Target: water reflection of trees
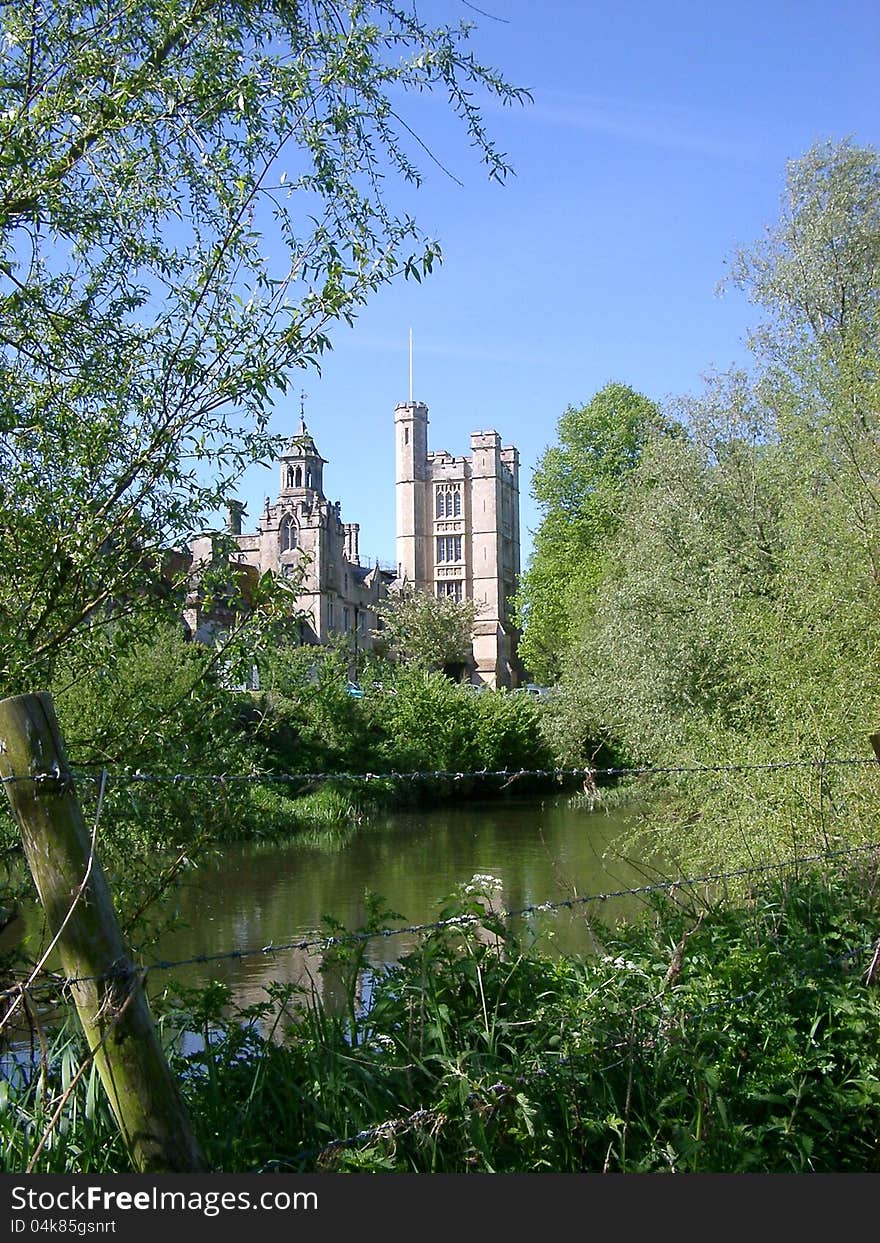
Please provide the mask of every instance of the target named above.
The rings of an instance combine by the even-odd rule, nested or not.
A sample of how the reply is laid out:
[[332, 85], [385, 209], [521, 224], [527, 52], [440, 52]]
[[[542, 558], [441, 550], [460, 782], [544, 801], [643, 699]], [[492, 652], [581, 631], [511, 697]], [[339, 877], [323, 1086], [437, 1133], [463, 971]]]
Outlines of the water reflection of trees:
[[[324, 917], [331, 916], [350, 930], [362, 928], [369, 917], [365, 892], [379, 893], [402, 918], [391, 926], [436, 920], [444, 897], [477, 872], [501, 877], [506, 910], [644, 882], [644, 874], [631, 864], [603, 860], [603, 852], [631, 820], [633, 814], [612, 816], [569, 806], [569, 799], [559, 797], [492, 804], [477, 803], [385, 817], [382, 823], [366, 826], [335, 852], [300, 843], [226, 850], [221, 866], [201, 871], [197, 884], [181, 896], [180, 907], [189, 929], [172, 935], [160, 948], [164, 958], [180, 958], [320, 937], [329, 931]], [[190, 982], [210, 976], [228, 982], [243, 1005], [263, 1000], [267, 986], [278, 981], [300, 988], [305, 1003], [312, 993], [334, 1012], [345, 994], [332, 972], [323, 971], [319, 949], [270, 953], [182, 969]], [[596, 910], [579, 909], [531, 919], [517, 929], [551, 952], [588, 953], [595, 949], [584, 918]], [[370, 940], [365, 953], [366, 967], [374, 971], [393, 965], [417, 943], [413, 933]], [[602, 904], [602, 918], [616, 918], [612, 904]]]

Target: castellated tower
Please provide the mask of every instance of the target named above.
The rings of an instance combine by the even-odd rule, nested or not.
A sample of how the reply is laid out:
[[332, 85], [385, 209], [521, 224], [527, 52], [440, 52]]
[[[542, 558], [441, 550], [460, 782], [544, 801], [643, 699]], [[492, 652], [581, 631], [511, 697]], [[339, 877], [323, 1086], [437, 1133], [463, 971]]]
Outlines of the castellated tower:
[[427, 445], [428, 409], [422, 402], [399, 403], [395, 410], [396, 457], [396, 518], [398, 579], [417, 585], [424, 590], [429, 576], [426, 543], [429, 533], [426, 489], [428, 456]]
[[515, 686], [519, 679], [516, 646], [517, 635], [511, 619], [510, 606], [520, 568], [519, 493], [519, 456], [516, 447], [502, 447], [500, 435], [494, 430], [473, 432], [469, 456], [454, 456], [443, 450], [427, 451], [428, 408], [421, 402], [399, 403], [395, 411], [398, 580], [433, 595], [473, 600], [482, 606], [473, 633], [474, 682], [495, 686]]

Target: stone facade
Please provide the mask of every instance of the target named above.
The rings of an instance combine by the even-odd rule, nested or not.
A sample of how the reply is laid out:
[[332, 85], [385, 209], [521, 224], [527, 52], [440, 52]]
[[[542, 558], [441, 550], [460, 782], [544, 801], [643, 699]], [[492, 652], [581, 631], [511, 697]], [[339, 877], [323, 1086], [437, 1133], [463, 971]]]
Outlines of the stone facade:
[[453, 456], [444, 450], [427, 450], [428, 407], [421, 402], [399, 403], [395, 410], [397, 573], [399, 582], [432, 594], [472, 600], [482, 605], [473, 636], [474, 681], [492, 686], [516, 686], [522, 675], [516, 655], [517, 632], [513, 626], [509, 601], [515, 590], [520, 567], [519, 490], [519, 456], [516, 447], [502, 447], [500, 435], [494, 430], [473, 432], [469, 456]]
[[210, 612], [202, 607], [201, 573], [216, 560], [217, 542], [208, 534], [190, 543], [192, 585], [184, 616], [191, 636], [209, 643], [232, 623], [235, 611], [246, 603], [260, 575], [268, 571], [295, 580], [302, 642], [324, 643], [336, 636], [347, 636], [353, 652], [373, 648], [379, 607], [390, 586], [411, 586], [427, 593], [474, 601], [482, 607], [474, 627], [472, 679], [476, 684], [511, 687], [520, 684], [522, 672], [516, 653], [517, 635], [509, 607], [520, 569], [519, 457], [517, 448], [503, 445], [495, 430], [472, 432], [470, 455], [454, 456], [443, 450], [427, 450], [428, 407], [419, 402], [401, 403], [395, 409], [397, 571], [360, 565], [358, 524], [342, 522], [340, 503], [327, 500], [323, 488], [324, 461], [302, 418], [299, 432], [288, 441], [279, 460], [279, 491], [274, 503], [267, 496], [255, 531], [243, 532], [244, 505], [230, 501], [227, 539], [233, 543], [229, 606], [213, 597]]
[[[300, 631], [303, 642], [326, 643], [332, 636], [347, 635], [353, 651], [371, 648], [378, 619], [376, 610], [395, 574], [390, 571], [359, 564], [359, 524], [342, 522], [340, 503], [327, 501], [323, 489], [323, 469], [326, 463], [319, 453], [303, 419], [298, 434], [289, 440], [279, 460], [279, 493], [274, 503], [267, 497], [255, 532], [242, 533], [243, 505], [233, 500], [229, 506], [229, 536], [239, 550], [232, 558], [258, 575], [268, 571], [297, 580], [297, 607], [306, 615]], [[212, 560], [215, 544], [209, 535], [195, 540], [191, 545], [194, 567]], [[185, 619], [194, 637], [210, 639], [216, 620], [195, 614]]]

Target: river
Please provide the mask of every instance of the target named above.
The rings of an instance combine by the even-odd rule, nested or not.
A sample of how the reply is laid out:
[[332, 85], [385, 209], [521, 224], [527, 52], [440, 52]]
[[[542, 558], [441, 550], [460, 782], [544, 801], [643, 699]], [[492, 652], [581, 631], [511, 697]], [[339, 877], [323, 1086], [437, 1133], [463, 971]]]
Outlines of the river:
[[[555, 792], [547, 796], [476, 801], [418, 811], [390, 813], [343, 834], [338, 841], [228, 845], [189, 874], [185, 885], [173, 895], [178, 922], [142, 955], [146, 962], [169, 961], [179, 964], [150, 971], [152, 991], [176, 983], [192, 987], [216, 979], [228, 984], [240, 1005], [265, 1000], [265, 986], [275, 980], [324, 988], [319, 949], [260, 952], [261, 948], [327, 935], [326, 915], [352, 931], [362, 926], [366, 917], [365, 892], [377, 893], [402, 918], [388, 921], [393, 928], [436, 920], [452, 891], [478, 874], [499, 879], [498, 907], [510, 911], [646, 884], [645, 863], [622, 858], [614, 846], [639, 822], [639, 812], [591, 808], [585, 797]], [[611, 922], [644, 909], [637, 898], [617, 898], [602, 902], [576, 903], [572, 908], [519, 920], [519, 929], [550, 953], [594, 953], [597, 944], [588, 924], [590, 915]], [[375, 969], [394, 962], [417, 942], [418, 933], [372, 938], [366, 945], [366, 964]], [[31, 955], [38, 952], [39, 913], [33, 910], [4, 933], [3, 945], [29, 934]]]

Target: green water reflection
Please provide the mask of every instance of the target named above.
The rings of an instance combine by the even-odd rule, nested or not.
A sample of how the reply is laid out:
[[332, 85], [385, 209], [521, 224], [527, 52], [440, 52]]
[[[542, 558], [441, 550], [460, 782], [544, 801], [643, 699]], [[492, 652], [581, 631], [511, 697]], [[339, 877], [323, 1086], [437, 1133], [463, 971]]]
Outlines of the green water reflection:
[[[478, 873], [501, 880], [500, 903], [507, 911], [645, 883], [644, 862], [621, 859], [613, 845], [640, 820], [637, 812], [589, 811], [583, 801], [557, 794], [543, 799], [471, 804], [389, 816], [361, 828], [333, 849], [296, 841], [282, 845], [225, 848], [222, 858], [200, 869], [177, 900], [183, 926], [164, 936], [154, 956], [176, 960], [285, 943], [325, 933], [328, 914], [351, 930], [361, 927], [366, 919], [365, 891], [376, 893], [410, 925], [436, 919], [447, 895]], [[174, 967], [173, 978], [186, 986], [217, 978], [229, 984], [241, 1003], [262, 1000], [266, 984], [275, 981], [321, 985], [319, 952], [293, 950]], [[632, 899], [615, 899], [529, 919], [526, 933], [552, 952], [587, 953], [594, 947], [585, 913], [611, 920], [639, 913], [641, 902]], [[416, 934], [408, 933], [369, 941], [366, 960], [375, 967], [394, 962], [417, 942]], [[157, 971], [151, 976], [154, 989], [172, 972]]]
[[[619, 851], [645, 819], [642, 812], [591, 810], [583, 797], [558, 795], [476, 802], [387, 816], [346, 833], [335, 843], [310, 844], [299, 838], [285, 844], [228, 846], [192, 873], [173, 899], [178, 918], [175, 926], [144, 954], [144, 961], [207, 959], [149, 971], [148, 986], [154, 993], [174, 984], [192, 988], [216, 979], [229, 985], [239, 1004], [266, 1000], [265, 986], [277, 981], [315, 988], [331, 1006], [336, 1001], [333, 975], [322, 971], [319, 949], [253, 953], [265, 947], [327, 935], [326, 915], [353, 931], [363, 925], [367, 916], [366, 891], [381, 895], [387, 907], [403, 916], [391, 927], [435, 921], [451, 892], [477, 874], [496, 876], [501, 882], [499, 905], [508, 911], [641, 885], [659, 875], [642, 850], [625, 859]], [[548, 952], [574, 954], [595, 952], [590, 917], [612, 922], [641, 913], [643, 900], [631, 897], [586, 904], [519, 922], [518, 930]], [[396, 961], [417, 943], [418, 934], [406, 933], [368, 941], [366, 963], [377, 970]], [[32, 909], [1, 938], [5, 948], [26, 936], [29, 955], [37, 957], [44, 937], [42, 913]]]

